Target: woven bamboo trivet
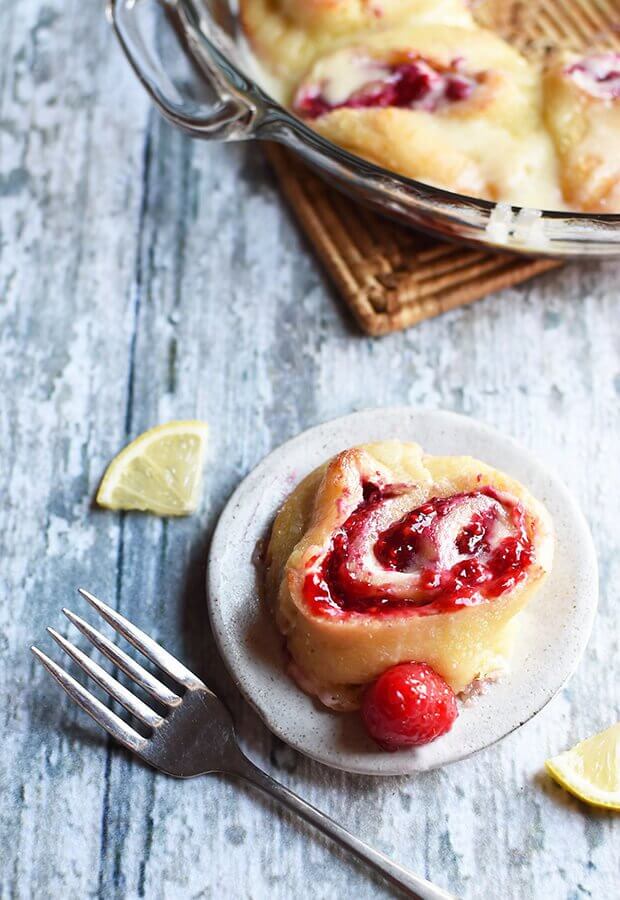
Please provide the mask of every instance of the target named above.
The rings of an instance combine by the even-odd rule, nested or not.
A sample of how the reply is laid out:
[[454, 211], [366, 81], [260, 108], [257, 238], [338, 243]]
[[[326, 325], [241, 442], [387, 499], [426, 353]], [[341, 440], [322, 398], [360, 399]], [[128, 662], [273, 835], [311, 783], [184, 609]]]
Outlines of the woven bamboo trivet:
[[[267, 154], [276, 172], [283, 191], [319, 257], [362, 329], [370, 335], [381, 335], [414, 325], [424, 320], [522, 282], [559, 265], [557, 261], [496, 254], [441, 242], [384, 219], [330, 188], [293, 155], [277, 145], [268, 145]], [[483, 24], [493, 27], [531, 56], [540, 56], [559, 46], [581, 49], [595, 45], [620, 50], [620, 14], [616, 0], [578, 0], [569, 4], [564, 0], [485, 0], [475, 8]]]
[[491, 293], [516, 284], [558, 265], [554, 260], [537, 260], [490, 253], [441, 242], [389, 221], [332, 190], [291, 154], [279, 147], [269, 145], [268, 156], [277, 173], [281, 187], [318, 255], [361, 328], [370, 335], [378, 336], [414, 325], [425, 319], [482, 298]]

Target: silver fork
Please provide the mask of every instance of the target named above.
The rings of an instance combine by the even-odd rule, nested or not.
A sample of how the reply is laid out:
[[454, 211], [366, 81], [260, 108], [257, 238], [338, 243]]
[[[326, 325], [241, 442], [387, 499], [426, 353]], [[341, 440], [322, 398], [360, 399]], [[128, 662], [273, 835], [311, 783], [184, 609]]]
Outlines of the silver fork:
[[141, 653], [181, 687], [177, 694], [86, 621], [66, 608], [62, 611], [93, 645], [136, 683], [168, 710], [163, 717], [136, 696], [98, 664], [51, 627], [47, 629], [57, 643], [97, 684], [151, 732], [148, 738], [141, 735], [52, 660], [33, 645], [32, 652], [73, 700], [115, 739], [153, 767], [169, 775], [185, 778], [212, 773], [221, 773], [239, 777], [254, 785], [312, 824], [342, 847], [350, 851], [409, 896], [423, 900], [455, 900], [454, 896], [408, 871], [362, 841], [321, 811], [306, 802], [253, 764], [239, 749], [232, 719], [226, 707], [201, 680], [151, 638], [114, 610], [80, 587], [79, 592], [103, 618]]

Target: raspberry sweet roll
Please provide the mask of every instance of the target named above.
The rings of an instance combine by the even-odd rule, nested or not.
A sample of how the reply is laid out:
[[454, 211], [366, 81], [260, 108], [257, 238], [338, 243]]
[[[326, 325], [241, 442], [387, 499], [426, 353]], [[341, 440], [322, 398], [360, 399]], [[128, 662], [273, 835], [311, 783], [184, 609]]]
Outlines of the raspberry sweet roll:
[[357, 709], [367, 686], [393, 666], [409, 661], [429, 665], [456, 693], [504, 666], [513, 635], [512, 620], [531, 598], [551, 568], [553, 548], [551, 519], [542, 505], [518, 482], [471, 457], [436, 457], [425, 455], [419, 445], [393, 441], [365, 445], [344, 451], [311, 474], [291, 493], [274, 522], [267, 554], [266, 586], [275, 607], [277, 624], [285, 638], [293, 676], [302, 688], [335, 710]]
[[560, 162], [560, 179], [565, 199], [569, 206], [591, 212], [620, 212], [620, 53], [604, 53], [583, 57], [567, 53], [544, 74], [545, 114], [547, 125], [554, 139]]
[[440, 23], [473, 27], [473, 20], [465, 0], [240, 0], [240, 14], [243, 27], [251, 47], [268, 71], [290, 87], [298, 80], [316, 57], [360, 32], [382, 29], [395, 24]]
[[541, 77], [516, 50], [491, 32], [444, 25], [424, 25], [376, 32], [318, 59], [298, 87], [293, 100], [293, 110], [323, 136], [346, 149], [392, 171], [468, 195], [541, 208], [562, 207], [553, 142], [543, 126]]

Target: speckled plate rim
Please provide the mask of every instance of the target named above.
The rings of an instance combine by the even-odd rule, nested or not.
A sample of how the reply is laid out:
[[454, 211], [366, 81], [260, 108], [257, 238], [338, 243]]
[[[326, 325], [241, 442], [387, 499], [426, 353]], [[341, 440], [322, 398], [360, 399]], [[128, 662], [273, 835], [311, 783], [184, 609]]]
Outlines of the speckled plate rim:
[[[590, 636], [598, 599], [598, 578], [596, 554], [589, 528], [576, 501], [559, 479], [513, 439], [476, 420], [451, 412], [401, 407], [362, 410], [309, 429], [272, 451], [238, 486], [221, 515], [212, 540], [207, 570], [207, 594], [210, 620], [220, 653], [237, 687], [272, 732], [295, 749], [328, 766], [350, 772], [374, 775], [403, 775], [435, 768], [464, 758], [500, 740], [536, 715], [561, 689], [577, 666]], [[276, 631], [264, 599], [260, 597], [260, 578], [256, 562], [256, 547], [268, 534], [274, 515], [294, 486], [310, 471], [341, 450], [359, 443], [392, 438], [417, 441], [431, 454], [473, 455], [519, 479], [548, 507], [554, 521], [556, 540], [554, 568], [543, 587], [523, 614], [509, 672], [463, 710], [451, 732], [427, 746], [390, 754], [380, 751], [364, 733], [358, 715], [339, 715], [328, 711], [298, 689], [286, 673], [281, 639]]]

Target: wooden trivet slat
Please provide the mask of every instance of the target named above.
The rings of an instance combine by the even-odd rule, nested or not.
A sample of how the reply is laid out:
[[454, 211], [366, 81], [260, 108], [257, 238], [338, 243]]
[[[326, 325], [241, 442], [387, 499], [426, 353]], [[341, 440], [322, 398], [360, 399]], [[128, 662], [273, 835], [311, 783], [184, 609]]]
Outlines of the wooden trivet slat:
[[[447, 244], [409, 230], [367, 210], [327, 186], [294, 156], [276, 145], [269, 145], [267, 151], [283, 190], [315, 250], [363, 330], [372, 335], [379, 335], [411, 326], [423, 320], [521, 282], [559, 265], [557, 261], [507, 256]], [[620, 13], [616, 0], [487, 0], [483, 0], [474, 7], [480, 22], [496, 30], [530, 57], [541, 58], [559, 46], [578, 50], [596, 46], [620, 50]]]
[[559, 265], [553, 260], [533, 260], [483, 252], [442, 243], [387, 220], [361, 207], [327, 186], [291, 154], [276, 145], [268, 145], [268, 156], [277, 173], [281, 187], [318, 255], [362, 329], [369, 334], [377, 336], [414, 325], [425, 319], [479, 299], [491, 293], [516, 284]]

